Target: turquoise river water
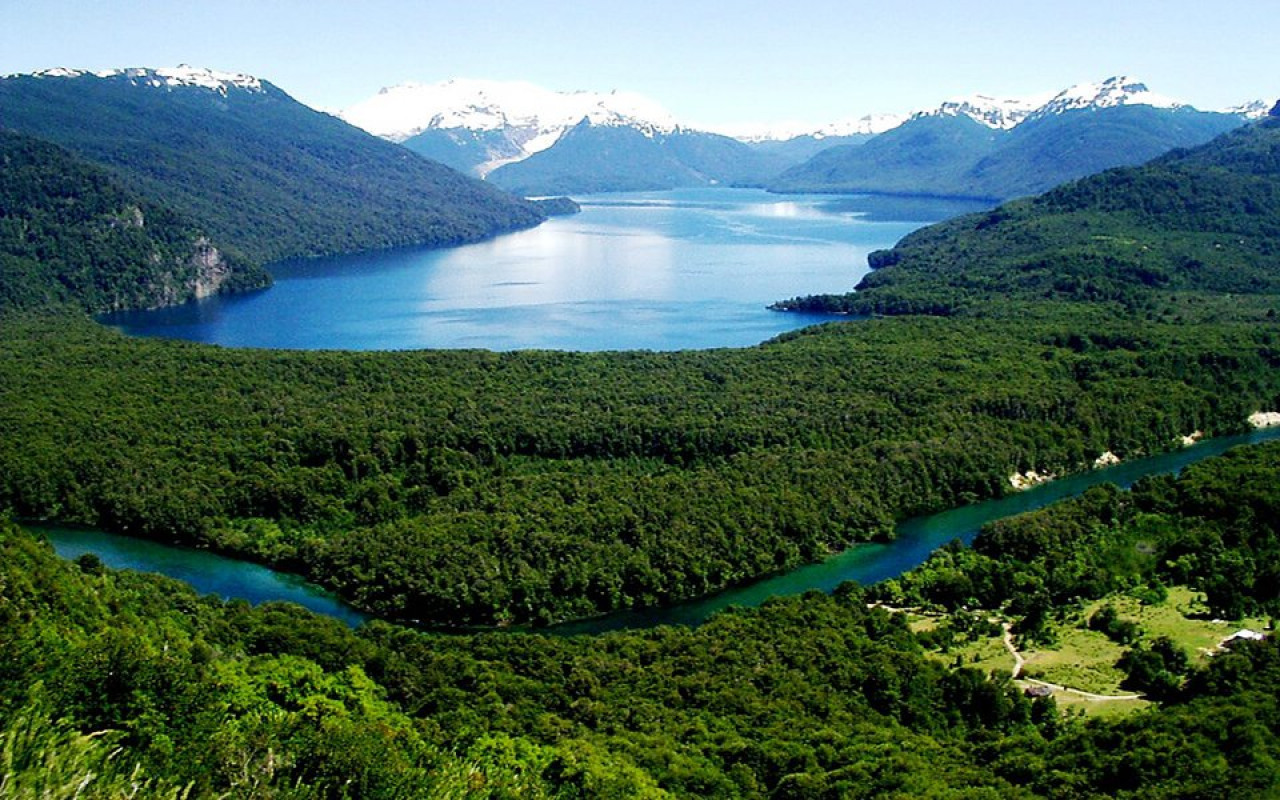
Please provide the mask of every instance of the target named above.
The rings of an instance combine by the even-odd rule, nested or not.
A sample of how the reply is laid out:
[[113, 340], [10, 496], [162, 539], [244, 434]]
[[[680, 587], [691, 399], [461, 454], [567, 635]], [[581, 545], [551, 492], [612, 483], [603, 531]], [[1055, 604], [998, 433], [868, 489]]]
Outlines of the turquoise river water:
[[[901, 522], [893, 542], [857, 545], [825, 560], [702, 598], [668, 607], [621, 612], [544, 629], [557, 634], [596, 634], [613, 630], [671, 624], [695, 625], [728, 606], [756, 606], [771, 596], [792, 595], [815, 589], [828, 592], [847, 580], [866, 585], [894, 577], [924, 561], [934, 550], [957, 538], [969, 543], [985, 523], [1042, 507], [1106, 482], [1125, 487], [1146, 476], [1174, 473], [1197, 461], [1223, 453], [1231, 447], [1280, 438], [1280, 427], [1242, 435], [1205, 440], [1189, 447], [1063, 478], [1004, 498], [982, 502]], [[294, 575], [277, 572], [262, 566], [198, 550], [80, 528], [43, 525], [27, 525], [46, 534], [60, 556], [73, 559], [86, 552], [95, 553], [109, 567], [154, 572], [187, 581], [200, 592], [257, 602], [290, 601], [354, 625], [368, 618], [329, 593]]]

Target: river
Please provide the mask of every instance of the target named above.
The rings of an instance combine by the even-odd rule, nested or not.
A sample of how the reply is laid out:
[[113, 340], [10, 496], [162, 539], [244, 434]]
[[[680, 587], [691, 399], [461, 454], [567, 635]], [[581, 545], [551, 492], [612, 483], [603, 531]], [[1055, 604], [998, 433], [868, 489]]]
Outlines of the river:
[[[1280, 426], [1237, 436], [1209, 439], [1181, 449], [1063, 478], [1002, 498], [903, 521], [893, 542], [857, 545], [826, 560], [705, 597], [667, 607], [614, 613], [603, 617], [565, 623], [543, 630], [560, 635], [587, 634], [668, 624], [696, 625], [729, 606], [756, 606], [773, 596], [792, 595], [815, 589], [828, 592], [847, 580], [867, 585], [896, 576], [923, 562], [934, 550], [955, 539], [970, 542], [985, 523], [1039, 508], [1107, 482], [1126, 487], [1146, 476], [1175, 473], [1191, 463], [1221, 454], [1232, 447], [1280, 438]], [[298, 578], [259, 565], [197, 550], [80, 528], [28, 524], [46, 535], [60, 556], [71, 559], [91, 551], [109, 567], [162, 573], [191, 583], [199, 592], [256, 602], [291, 601], [354, 626], [368, 618], [329, 593]]]

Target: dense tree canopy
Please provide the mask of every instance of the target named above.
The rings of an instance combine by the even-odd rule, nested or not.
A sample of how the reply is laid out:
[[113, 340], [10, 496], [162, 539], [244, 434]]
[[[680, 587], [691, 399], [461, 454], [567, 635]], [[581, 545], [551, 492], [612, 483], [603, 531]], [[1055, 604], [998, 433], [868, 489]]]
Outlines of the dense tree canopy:
[[140, 535], [212, 546], [303, 571], [363, 607], [387, 615], [451, 624], [550, 621], [694, 596], [824, 555], [854, 542], [890, 535], [895, 519], [1004, 493], [1013, 472], [1079, 470], [1108, 449], [1123, 456], [1169, 448], [1190, 431], [1235, 432], [1248, 414], [1280, 397], [1276, 326], [1239, 323], [1185, 327], [1110, 321], [1104, 315], [1045, 306], [1014, 320], [893, 319], [820, 328], [753, 349], [686, 353], [264, 353], [122, 337], [91, 324], [29, 317], [0, 322], [0, 502], [25, 516], [58, 518]]
[[204, 293], [262, 287], [269, 279], [263, 270], [220, 250], [192, 224], [161, 205], [138, 198], [122, 190], [106, 172], [81, 161], [57, 146], [17, 134], [0, 131], [0, 308], [42, 307], [65, 304], [91, 311], [160, 306], [182, 302]]

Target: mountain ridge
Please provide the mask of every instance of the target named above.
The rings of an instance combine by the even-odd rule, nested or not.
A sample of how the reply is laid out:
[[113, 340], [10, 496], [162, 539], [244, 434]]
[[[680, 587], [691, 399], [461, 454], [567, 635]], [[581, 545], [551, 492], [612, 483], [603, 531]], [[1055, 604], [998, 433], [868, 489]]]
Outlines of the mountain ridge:
[[766, 185], [773, 192], [861, 192], [899, 194], [925, 194], [1005, 200], [1044, 191], [1060, 183], [1113, 167], [1135, 165], [1177, 147], [1196, 146], [1246, 121], [1239, 116], [1198, 111], [1186, 106], [1166, 107], [1118, 102], [1095, 107], [1087, 105], [1050, 113], [1029, 113], [1008, 130], [983, 123], [964, 113], [922, 115], [859, 146], [820, 151], [803, 164], [791, 168]]
[[1280, 213], [1280, 117], [1270, 117], [1224, 133], [1200, 147], [1175, 149], [1140, 166], [1112, 169], [1064, 184], [1036, 197], [1011, 201], [989, 212], [961, 216], [910, 234], [891, 249], [870, 254], [871, 271], [850, 294], [802, 298], [777, 304], [776, 308], [888, 314], [915, 313], [950, 315], [982, 312], [972, 298], [986, 291], [999, 291], [1007, 297], [1114, 303], [1142, 311], [1154, 311], [1153, 293], [1206, 292], [1242, 296], [1280, 293], [1280, 275], [1274, 268], [1275, 221]]
[[258, 262], [414, 244], [443, 245], [479, 240], [501, 232], [535, 225], [545, 218], [535, 206], [308, 107], [264, 79], [189, 68], [110, 70], [100, 74], [68, 70], [0, 79], [0, 107], [4, 108], [3, 127], [53, 142], [106, 169], [129, 191], [161, 201], [201, 225], [216, 240]]

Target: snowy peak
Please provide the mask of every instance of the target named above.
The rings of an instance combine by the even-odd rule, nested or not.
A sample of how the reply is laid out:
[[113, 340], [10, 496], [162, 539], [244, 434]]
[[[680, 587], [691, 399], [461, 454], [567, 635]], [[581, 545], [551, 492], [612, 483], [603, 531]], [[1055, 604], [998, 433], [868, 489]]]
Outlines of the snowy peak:
[[911, 119], [934, 116], [965, 116], [994, 129], [1010, 130], [1025, 120], [1060, 114], [1079, 109], [1098, 109], [1126, 105], [1145, 105], [1161, 108], [1180, 108], [1185, 104], [1150, 91], [1144, 83], [1120, 75], [1098, 83], [1081, 83], [1056, 93], [1048, 93], [1026, 97], [1000, 99], [981, 94], [948, 100], [934, 109], [916, 112]]
[[913, 113], [912, 119], [931, 116], [965, 116], [991, 128], [1005, 130], [1011, 129], [1043, 107], [1054, 95], [1048, 93], [1024, 98], [997, 98], [980, 94], [946, 100], [935, 109]]
[[657, 103], [635, 93], [556, 92], [525, 82], [506, 82], [464, 79], [456, 79], [434, 84], [409, 83], [383, 89], [376, 95], [341, 112], [343, 119], [376, 135], [395, 141], [402, 141], [429, 130], [462, 128], [479, 131], [512, 130], [528, 153], [548, 147], [566, 130], [586, 120], [595, 125], [629, 125], [650, 133], [673, 132], [678, 127], [673, 117]]
[[1279, 105], [1280, 101], [1269, 101], [1260, 99], [1244, 103], [1224, 109], [1224, 113], [1235, 114], [1253, 120], [1261, 119], [1268, 116], [1270, 110]]
[[[781, 127], [729, 133], [747, 141], [783, 140], [806, 135], [816, 138], [881, 133], [896, 127], [905, 121], [933, 117], [966, 117], [995, 130], [1010, 130], [1026, 120], [1087, 108], [1105, 108], [1123, 105], [1147, 105], [1162, 108], [1180, 108], [1185, 104], [1151, 91], [1141, 82], [1123, 76], [1110, 78], [1100, 83], [1082, 83], [1056, 93], [1051, 91], [1023, 97], [1001, 98], [980, 94], [951, 98], [932, 108], [919, 110], [907, 115], [877, 114], [827, 125], [817, 130]], [[1260, 101], [1248, 106], [1248, 114], [1263, 115], [1270, 106]], [[1243, 110], [1232, 109], [1233, 113], [1247, 113]]]
[[[258, 78], [245, 74], [225, 72], [203, 68], [193, 67], [184, 64], [170, 68], [138, 68], [116, 69], [95, 72], [61, 67], [33, 72], [30, 77], [41, 78], [74, 78], [93, 77], [101, 79], [125, 80], [136, 86], [147, 86], [169, 90], [179, 87], [196, 87], [212, 91], [225, 96], [232, 90], [264, 92], [263, 84]], [[5, 77], [22, 77], [19, 75], [10, 75]]]
[[1106, 108], [1124, 105], [1143, 105], [1169, 109], [1182, 107], [1186, 104], [1150, 91], [1145, 84], [1125, 76], [1111, 77], [1099, 84], [1087, 83], [1078, 84], [1059, 93], [1035, 112], [1034, 116], [1043, 116], [1087, 108]]

